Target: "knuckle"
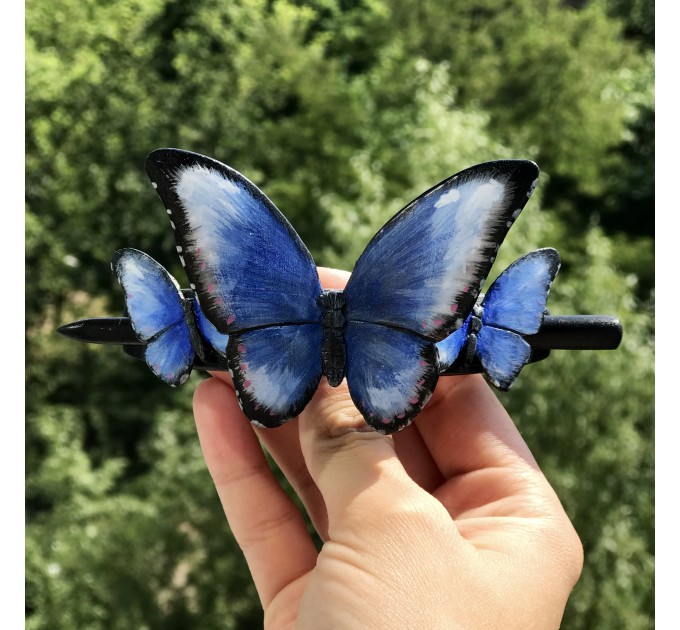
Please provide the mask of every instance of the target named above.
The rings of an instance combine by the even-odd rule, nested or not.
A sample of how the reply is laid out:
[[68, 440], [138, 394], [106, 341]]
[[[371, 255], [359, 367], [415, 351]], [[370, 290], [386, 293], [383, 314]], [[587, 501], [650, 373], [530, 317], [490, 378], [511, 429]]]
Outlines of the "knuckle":
[[238, 536], [239, 544], [244, 551], [259, 546], [270, 539], [279, 537], [283, 529], [297, 518], [297, 513], [291, 510], [281, 510], [273, 512], [267, 510], [262, 514], [254, 517], [247, 528], [240, 532]]

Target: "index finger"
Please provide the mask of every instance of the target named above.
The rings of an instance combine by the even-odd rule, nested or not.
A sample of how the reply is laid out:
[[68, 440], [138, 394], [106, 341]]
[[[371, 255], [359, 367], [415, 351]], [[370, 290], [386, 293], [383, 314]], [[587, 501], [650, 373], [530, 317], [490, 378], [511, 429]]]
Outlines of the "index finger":
[[532, 468], [538, 468], [537, 463], [509, 415], [481, 375], [449, 376], [440, 379], [434, 394], [424, 410], [416, 420], [421, 435], [441, 473], [446, 478], [484, 468], [510, 465], [523, 461]]
[[317, 269], [322, 287], [326, 289], [331, 289], [340, 290], [344, 289], [351, 275], [351, 273], [347, 271], [324, 267], [318, 267]]

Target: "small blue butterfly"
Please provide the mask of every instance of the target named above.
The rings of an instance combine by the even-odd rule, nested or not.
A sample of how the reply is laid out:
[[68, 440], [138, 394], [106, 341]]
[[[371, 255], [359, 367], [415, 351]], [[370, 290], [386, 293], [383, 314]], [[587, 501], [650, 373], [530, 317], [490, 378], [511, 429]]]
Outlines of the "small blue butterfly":
[[403, 429], [424, 406], [435, 388], [440, 371], [436, 344], [462, 325], [471, 311], [503, 239], [530, 196], [538, 176], [538, 167], [530, 161], [512, 160], [485, 163], [453, 175], [408, 204], [375, 235], [359, 259], [344, 291], [322, 290], [314, 261], [294, 229], [268, 198], [254, 184], [234, 170], [208, 157], [175, 149], [158, 149], [147, 158], [146, 169], [170, 217], [182, 263], [208, 319], [219, 332], [230, 336], [225, 355], [244, 414], [258, 426], [275, 427], [300, 413], [312, 396], [323, 374], [334, 387], [346, 377], [352, 399], [370, 426], [384, 434]]
[[461, 358], [469, 364], [476, 356], [480, 360], [491, 382], [501, 390], [508, 390], [531, 355], [531, 347], [521, 335], [531, 335], [537, 333], [544, 318], [550, 286], [560, 268], [560, 258], [556, 249], [546, 248], [532, 252], [517, 260], [501, 273], [491, 286], [481, 302], [475, 305], [462, 327], [437, 345], [441, 370], [447, 369], [465, 351]]
[[205, 340], [219, 356], [225, 356], [229, 336], [218, 332], [206, 318], [195, 299], [185, 297], [176, 280], [157, 262], [145, 253], [135, 249], [121, 249], [114, 254], [111, 266], [124, 290], [127, 309], [134, 331], [140, 341], [146, 342], [145, 360], [155, 375], [173, 387], [183, 384], [188, 378], [196, 356], [205, 361], [206, 353]]

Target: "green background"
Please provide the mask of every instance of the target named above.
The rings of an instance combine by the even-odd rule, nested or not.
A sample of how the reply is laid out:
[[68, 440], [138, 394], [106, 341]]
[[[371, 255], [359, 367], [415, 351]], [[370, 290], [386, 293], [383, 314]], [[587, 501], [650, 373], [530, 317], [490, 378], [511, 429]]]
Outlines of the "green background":
[[537, 247], [556, 246], [564, 261], [548, 302], [552, 314], [617, 314], [626, 330], [621, 348], [613, 352], [554, 352], [548, 361], [527, 367], [511, 392], [500, 395], [570, 515], [585, 547], [585, 568], [565, 613], [563, 628], [652, 628], [654, 615], [654, 387], [654, 9], [651, 0], [385, 1], [311, 1], [32, 0], [26, 7], [26, 277], [26, 360], [27, 628], [261, 628], [262, 615], [245, 563], [227, 527], [197, 444], [190, 403], [199, 374], [180, 390], [171, 390], [116, 348], [80, 345], [56, 335], [56, 326], [79, 318], [123, 314], [123, 297], [108, 268], [111, 256], [121, 246], [147, 251], [185, 284], [163, 208], [143, 173], [144, 156], [157, 147], [175, 146], [210, 155], [238, 169], [262, 188], [291, 221], [320, 264], [349, 269], [375, 231], [406, 202], [448, 175], [478, 162], [507, 157], [533, 158], [543, 170], [537, 191], [505, 241], [490, 279], [517, 257]]

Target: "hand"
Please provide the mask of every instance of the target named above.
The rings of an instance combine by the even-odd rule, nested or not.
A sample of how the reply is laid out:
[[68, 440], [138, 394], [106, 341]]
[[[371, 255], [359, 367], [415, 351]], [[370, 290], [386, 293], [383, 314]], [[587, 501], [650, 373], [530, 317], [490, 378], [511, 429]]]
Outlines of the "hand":
[[[580, 541], [556, 496], [502, 405], [480, 375], [441, 378], [428, 405], [410, 426], [394, 436], [383, 436], [370, 429], [354, 406], [344, 383], [332, 390], [323, 378], [317, 393], [300, 416], [277, 429], [253, 429], [240, 410], [228, 376], [222, 374], [201, 383], [195, 392], [194, 411], [203, 452], [233, 533], [244, 552], [262, 603], [266, 628], [417, 628], [430, 629], [473, 628], [558, 628], [568, 596], [580, 574], [583, 560]], [[258, 439], [265, 445], [299, 496], [324, 544], [318, 553], [299, 511], [270, 471]], [[350, 274], [320, 269], [322, 281], [327, 288], [343, 288]]]

